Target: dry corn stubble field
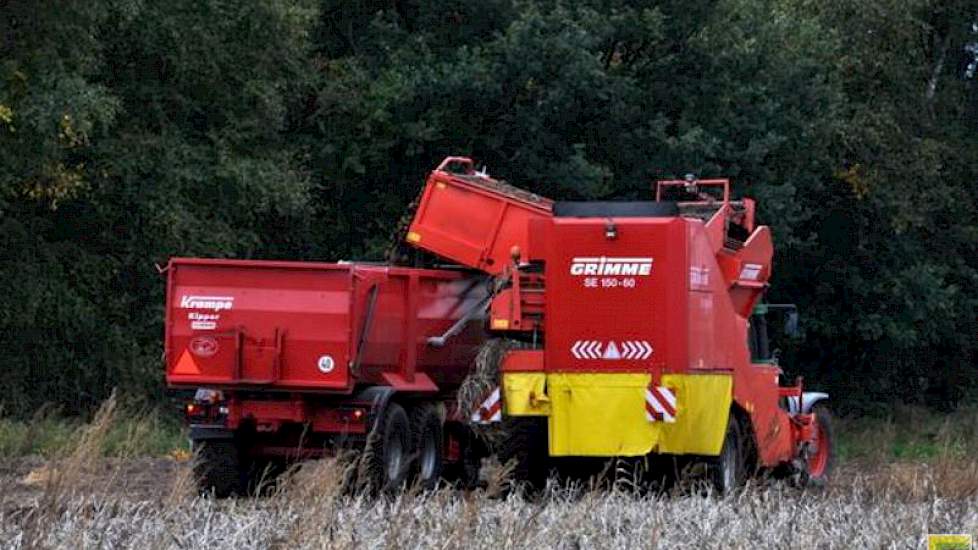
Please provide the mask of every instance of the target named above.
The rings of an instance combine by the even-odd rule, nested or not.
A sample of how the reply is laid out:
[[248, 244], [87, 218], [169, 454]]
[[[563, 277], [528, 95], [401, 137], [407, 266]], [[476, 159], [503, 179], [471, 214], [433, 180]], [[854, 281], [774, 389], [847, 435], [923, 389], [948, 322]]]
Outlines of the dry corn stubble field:
[[623, 547], [662, 548], [925, 548], [926, 533], [978, 533], [978, 461], [948, 454], [927, 462], [848, 462], [839, 467], [834, 485], [826, 490], [798, 490], [779, 483], [760, 483], [724, 499], [695, 491], [671, 495], [636, 495], [622, 488], [571, 491], [553, 488], [545, 497], [530, 500], [517, 495], [498, 497], [504, 476], [494, 472], [486, 490], [463, 493], [447, 489], [429, 493], [411, 491], [392, 499], [374, 499], [342, 493], [343, 467], [335, 461], [319, 461], [289, 474], [268, 497], [217, 501], [195, 496], [189, 462], [124, 454], [107, 459], [98, 450], [116, 415], [110, 403], [67, 450], [52, 458], [7, 459], [0, 468], [0, 546], [12, 548], [182, 548], [216, 545], [226, 548], [314, 547], [319, 548], [616, 548]]

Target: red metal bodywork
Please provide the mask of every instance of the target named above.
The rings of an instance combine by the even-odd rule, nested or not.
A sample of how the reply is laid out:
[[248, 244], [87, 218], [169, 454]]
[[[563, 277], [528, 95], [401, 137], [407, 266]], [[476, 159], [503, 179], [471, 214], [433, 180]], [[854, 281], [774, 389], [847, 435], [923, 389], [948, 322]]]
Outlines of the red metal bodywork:
[[[409, 229], [407, 241], [434, 254], [493, 275], [501, 275], [509, 264], [513, 246], [525, 245], [530, 220], [550, 217], [552, 201], [508, 186], [503, 183], [475, 172], [473, 162], [464, 157], [449, 157], [431, 173], [424, 188], [417, 212]], [[506, 193], [507, 188], [516, 193]], [[453, 172], [449, 168], [459, 169]]]
[[[606, 220], [599, 218], [555, 218], [538, 224], [531, 233], [530, 257], [544, 261], [548, 295], [562, 298], [546, 300], [546, 337], [545, 356], [548, 371], [643, 371], [652, 368], [660, 370], [669, 365], [685, 365], [687, 352], [686, 302], [687, 252], [683, 246], [686, 230], [684, 220], [677, 218], [631, 218], [614, 220], [618, 237], [609, 240], [605, 235]], [[571, 354], [574, 344], [580, 341], [651, 342], [655, 350], [648, 359], [624, 359], [611, 362], [596, 358], [576, 358]], [[619, 260], [648, 260], [648, 275], [583, 274], [585, 267], [599, 267]], [[631, 262], [637, 266], [645, 266], [640, 262]]]
[[[471, 168], [471, 160], [447, 159], [430, 177], [412, 230], [422, 234], [412, 244], [476, 269], [486, 270], [504, 281], [492, 300], [490, 328], [497, 332], [538, 330], [546, 339], [542, 351], [512, 351], [501, 367], [505, 371], [592, 372], [650, 372], [655, 380], [664, 373], [727, 372], [734, 376], [734, 402], [751, 420], [761, 464], [771, 466], [793, 460], [801, 443], [811, 437], [803, 414], [792, 416], [778, 404], [783, 395], [800, 395], [801, 388], [779, 388], [780, 367], [770, 363], [752, 363], [747, 341], [749, 317], [769, 284], [773, 251], [770, 230], [754, 222], [755, 204], [751, 199], [731, 200], [729, 180], [666, 181], [656, 184], [656, 199], [678, 187], [698, 198], [676, 204], [680, 215], [668, 217], [554, 217], [549, 200], [543, 210], [538, 203], [472, 185], [475, 175], [460, 177], [441, 170], [450, 162]], [[615, 361], [602, 360], [577, 352], [582, 342], [611, 342], [650, 343], [654, 351]], [[649, 261], [651, 272], [637, 275], [605, 274], [603, 266], [590, 276], [574, 264], [584, 259], [594, 263], [623, 260]], [[478, 216], [470, 226], [474, 209], [493, 215]], [[527, 213], [517, 217], [499, 213], [511, 210]], [[526, 268], [543, 264], [542, 274]]]
[[247, 399], [231, 394], [228, 398], [227, 405], [229, 412], [225, 426], [232, 430], [238, 429], [244, 422], [255, 421], [259, 430], [275, 432], [285, 423], [308, 423], [311, 433], [332, 433], [365, 434], [367, 430], [367, 418], [365, 414], [355, 418], [351, 411], [358, 406], [365, 412], [371, 404], [352, 401], [343, 401], [341, 405], [334, 402], [307, 398], [301, 395], [295, 395], [285, 398], [272, 400], [264, 399]]
[[173, 388], [210, 388], [223, 390], [224, 427], [233, 431], [248, 423], [260, 432], [275, 432], [287, 424], [307, 425], [312, 433], [365, 434], [366, 414], [374, 404], [357, 401], [355, 390], [367, 386], [386, 386], [404, 394], [451, 402], [452, 392], [463, 379], [484, 337], [485, 316], [472, 317], [452, 340], [452, 346], [434, 347], [427, 345], [427, 338], [440, 335], [486, 298], [487, 288], [485, 276], [453, 270], [428, 270], [360, 264], [193, 259], [174, 258], [168, 266], [165, 347], [167, 384]]
[[[650, 372], [656, 381], [665, 373], [724, 372], [734, 373], [734, 400], [750, 415], [758, 439], [761, 462], [770, 466], [787, 460], [794, 455], [795, 444], [788, 414], [779, 408], [778, 366], [764, 363], [752, 364], [747, 343], [747, 317], [766, 286], [772, 251], [766, 227], [760, 229], [737, 251], [716, 245], [711, 239], [711, 223], [721, 223], [722, 218], [712, 218], [706, 223], [689, 217], [655, 218], [556, 218], [536, 222], [531, 231], [529, 258], [545, 263], [546, 294], [559, 298], [546, 300], [546, 345], [543, 352], [547, 372]], [[618, 360], [573, 355], [575, 343], [594, 341], [605, 347], [614, 341], [623, 355], [622, 343], [649, 342], [654, 350], [650, 357], [640, 354]], [[652, 264], [648, 275], [574, 274], [575, 261], [592, 258], [598, 266], [626, 259], [639, 266], [646, 260]], [[613, 223], [617, 234], [612, 240], [606, 236], [607, 223]], [[746, 263], [760, 267], [748, 269], [749, 281], [740, 277]]]

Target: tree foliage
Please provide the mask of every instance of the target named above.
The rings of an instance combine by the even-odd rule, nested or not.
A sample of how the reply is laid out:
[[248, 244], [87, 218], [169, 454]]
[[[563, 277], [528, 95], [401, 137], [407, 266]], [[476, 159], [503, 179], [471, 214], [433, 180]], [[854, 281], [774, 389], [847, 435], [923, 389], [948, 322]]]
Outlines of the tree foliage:
[[86, 411], [115, 385], [153, 402], [161, 391], [162, 280], [153, 266], [175, 255], [316, 259], [379, 258], [427, 172], [445, 155], [466, 153], [487, 164], [491, 172], [556, 199], [644, 198], [654, 177], [690, 173], [734, 178], [741, 191], [756, 196], [778, 242], [773, 300], [800, 303], [806, 338], [782, 344], [786, 369], [826, 386], [851, 408], [878, 408], [903, 400], [950, 406], [978, 385], [978, 279], [976, 205], [978, 102], [975, 79], [978, 13], [969, 2], [924, 0], [695, 0], [629, 1], [492, 0], [264, 2], [108, 0], [51, 4], [12, 0], [0, 3], [0, 356], [6, 377], [0, 400], [16, 411], [54, 400], [69, 411]]

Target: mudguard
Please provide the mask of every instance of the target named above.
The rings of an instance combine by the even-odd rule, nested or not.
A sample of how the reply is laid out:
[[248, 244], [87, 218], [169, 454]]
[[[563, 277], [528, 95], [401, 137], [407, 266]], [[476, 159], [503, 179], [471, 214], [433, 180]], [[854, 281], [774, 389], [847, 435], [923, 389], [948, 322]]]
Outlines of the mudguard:
[[814, 405], [818, 403], [829, 399], [829, 395], [824, 392], [803, 392], [802, 397], [801, 410], [799, 410], [799, 405], [798, 398], [792, 396], [787, 398], [788, 410], [790, 414], [806, 414], [810, 413]]

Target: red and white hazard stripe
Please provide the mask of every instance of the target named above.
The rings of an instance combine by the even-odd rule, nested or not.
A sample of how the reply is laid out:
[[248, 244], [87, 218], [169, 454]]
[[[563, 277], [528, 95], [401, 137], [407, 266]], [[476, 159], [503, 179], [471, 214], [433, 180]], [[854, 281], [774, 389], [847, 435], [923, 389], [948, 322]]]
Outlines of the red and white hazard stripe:
[[502, 421], [502, 403], [501, 398], [500, 389], [498, 386], [488, 393], [478, 409], [472, 413], [471, 421], [480, 424], [487, 424]]
[[650, 423], [659, 421], [668, 423], [672, 423], [676, 421], [677, 411], [677, 401], [674, 391], [664, 386], [656, 386], [651, 384], [646, 388], [645, 395], [645, 405], [646, 417]]

